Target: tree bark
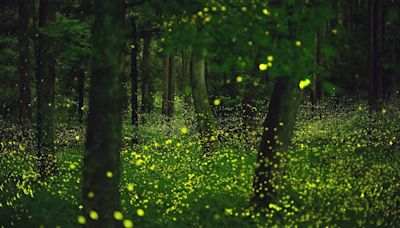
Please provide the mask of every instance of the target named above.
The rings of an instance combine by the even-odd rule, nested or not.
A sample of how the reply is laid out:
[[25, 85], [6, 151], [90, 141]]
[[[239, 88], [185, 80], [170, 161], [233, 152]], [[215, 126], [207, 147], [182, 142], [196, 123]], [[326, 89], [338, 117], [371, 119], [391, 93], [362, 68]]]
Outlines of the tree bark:
[[163, 81], [164, 81], [163, 85], [163, 89], [162, 106], [162, 113], [164, 116], [168, 115], [169, 112], [168, 107], [168, 97], [169, 90], [168, 92], [169, 86], [169, 55], [165, 55], [163, 59]]
[[[311, 100], [313, 107], [317, 105], [318, 101], [322, 101], [323, 103], [324, 95], [324, 91], [322, 85], [322, 81], [321, 77], [320, 72], [315, 72], [313, 76], [311, 91]], [[316, 33], [315, 40], [315, 63], [317, 67], [321, 66], [322, 57], [321, 48], [322, 32], [320, 28]]]
[[78, 119], [79, 123], [83, 123], [83, 111], [84, 105], [85, 87], [85, 71], [84, 69], [80, 69], [78, 73], [78, 83], [77, 87], [78, 95], [78, 105], [77, 109], [78, 115]]
[[251, 201], [255, 208], [268, 208], [269, 204], [280, 197], [280, 188], [283, 184], [282, 178], [284, 174], [284, 154], [290, 144], [301, 98], [299, 90], [296, 83], [287, 78], [278, 78], [275, 84], [268, 110], [267, 116], [263, 125], [264, 130], [260, 144], [259, 155], [257, 161], [258, 166], [256, 170], [253, 184], [254, 194]]
[[211, 138], [214, 132], [215, 128], [215, 122], [208, 95], [206, 86], [205, 71], [205, 60], [204, 53], [197, 53], [193, 52], [192, 56], [193, 66], [192, 64], [191, 85], [193, 98], [197, 120], [197, 124], [203, 139], [203, 143], [204, 151], [206, 155], [210, 153], [212, 149], [212, 143], [213, 143]]
[[164, 74], [164, 84], [163, 101], [162, 114], [171, 119], [174, 113], [174, 93], [176, 80], [175, 63], [175, 58], [174, 54], [170, 54], [165, 57], [164, 58], [163, 62]]
[[146, 33], [144, 37], [143, 53], [142, 72], [142, 106], [141, 108], [143, 113], [149, 113], [152, 111], [153, 107], [153, 99], [151, 93], [151, 89], [150, 82], [151, 84], [150, 63], [150, 56], [151, 44], [152, 38], [150, 33]]
[[31, 79], [33, 74], [32, 69], [30, 50], [30, 35], [29, 31], [30, 9], [30, 5], [29, 0], [19, 0], [19, 34], [18, 38], [19, 42], [19, 62], [20, 66], [19, 73], [19, 87], [20, 91], [19, 96], [19, 120], [20, 124], [25, 124], [30, 122], [32, 116], [31, 107]]
[[189, 105], [191, 102], [191, 95], [190, 78], [190, 74], [191, 68], [190, 70], [191, 65], [190, 48], [189, 48], [182, 51], [182, 78], [181, 87], [183, 96], [183, 100], [185, 104], [185, 105]]
[[[131, 51], [131, 110], [131, 123], [134, 129], [134, 130], [136, 134], [136, 129], [138, 126], [138, 121], [139, 123], [138, 116], [139, 107], [138, 104], [138, 69], [137, 65], [138, 53], [138, 47], [137, 34], [136, 32], [137, 28], [136, 19], [132, 17], [132, 32], [131, 36], [133, 39]], [[132, 139], [132, 143], [136, 144], [137, 142], [137, 135], [135, 134]]]
[[383, 96], [383, 78], [382, 55], [382, 5], [381, 1], [377, 0], [369, 0], [368, 4], [369, 12], [369, 45], [368, 52], [369, 86], [369, 104], [370, 110], [378, 111], [381, 107], [381, 100]]
[[[46, 34], [40, 33], [38, 40], [38, 63], [37, 86], [37, 97], [38, 101], [37, 105], [37, 131], [39, 166], [39, 170], [40, 176], [44, 177], [45, 176], [56, 171], [55, 151], [54, 142], [55, 137], [54, 126], [55, 94], [55, 59], [52, 50], [52, 45], [53, 39]], [[39, 25], [40, 28], [44, 29], [48, 28], [50, 24], [56, 20], [56, 6], [54, 1], [46, 0], [40, 0]]]
[[[120, 210], [120, 204], [119, 185], [121, 172], [120, 169], [120, 153], [122, 129], [122, 113], [124, 94], [123, 86], [125, 42], [126, 38], [125, 29], [125, 0], [96, 0], [93, 7], [95, 18], [93, 33], [92, 71], [90, 83], [89, 110], [87, 133], [83, 170], [83, 197], [85, 212], [87, 216], [87, 227], [119, 227], [123, 224], [113, 218], [113, 213]], [[98, 219], [94, 219], [93, 214], [98, 214]]]
[[174, 54], [170, 54], [169, 59], [169, 75], [168, 94], [168, 116], [171, 117], [174, 115], [174, 99], [175, 91], [176, 77], [175, 60], [175, 56]]

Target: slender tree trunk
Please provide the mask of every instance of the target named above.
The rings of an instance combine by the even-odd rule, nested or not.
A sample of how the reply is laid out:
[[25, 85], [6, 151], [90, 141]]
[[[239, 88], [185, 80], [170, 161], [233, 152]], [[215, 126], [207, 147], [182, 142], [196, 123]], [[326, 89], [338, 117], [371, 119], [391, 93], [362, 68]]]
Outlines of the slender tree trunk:
[[84, 69], [80, 69], [78, 73], [78, 83], [77, 87], [78, 95], [78, 105], [77, 109], [78, 115], [78, 119], [79, 123], [83, 123], [83, 111], [84, 105], [85, 87], [85, 71]]
[[162, 113], [164, 116], [168, 115], [169, 112], [168, 107], [168, 97], [169, 90], [168, 92], [169, 86], [169, 55], [165, 55], [163, 59], [163, 81], [164, 81], [163, 85], [163, 89], [162, 106]]
[[19, 62], [20, 66], [19, 73], [19, 86], [20, 90], [19, 99], [19, 123], [24, 124], [30, 122], [32, 114], [31, 109], [31, 79], [33, 74], [32, 70], [30, 50], [30, 35], [29, 31], [30, 9], [30, 5], [29, 0], [19, 0], [19, 33], [18, 37], [19, 41]]
[[[124, 64], [125, 38], [125, 0], [96, 0], [94, 4], [94, 11], [95, 19], [93, 31], [93, 44], [92, 71], [90, 83], [90, 92], [88, 124], [83, 170], [83, 196], [85, 212], [88, 216], [86, 225], [89, 227], [119, 227], [123, 224], [113, 218], [113, 213], [120, 210], [120, 197], [119, 192], [120, 172], [120, 152], [122, 129], [122, 113], [124, 94], [123, 86]], [[93, 216], [96, 212], [98, 216], [98, 220]]]
[[[334, 33], [331, 31], [335, 29], [338, 30], [340, 14], [339, 11], [338, 1], [334, 0], [331, 0], [331, 9], [334, 11], [335, 15], [329, 22], [328, 29], [328, 34], [330, 34], [331, 41], [335, 48], [338, 49], [339, 47], [338, 40]], [[335, 85], [339, 84], [339, 78], [337, 74], [337, 70], [335, 69], [339, 64], [340, 60], [340, 56], [338, 52], [337, 54], [334, 61], [334, 67], [332, 70], [332, 83]], [[337, 98], [335, 104], [337, 105]]]
[[207, 156], [212, 150], [212, 138], [215, 128], [215, 122], [208, 95], [206, 86], [205, 71], [205, 60], [204, 53], [197, 53], [193, 52], [192, 57], [193, 64], [192, 66], [191, 83], [193, 99], [196, 113], [197, 120], [197, 124], [203, 138], [204, 151]]
[[296, 83], [287, 78], [278, 78], [275, 84], [270, 104], [269, 105], [267, 116], [263, 125], [264, 130], [260, 144], [259, 155], [257, 160], [258, 164], [253, 184], [254, 191], [254, 195], [251, 200], [253, 205], [257, 208], [268, 208], [269, 204], [280, 197], [280, 188], [283, 184], [282, 178], [284, 174], [284, 155], [290, 143], [301, 97]]
[[[323, 101], [324, 97], [324, 93], [322, 85], [322, 81], [321, 77], [320, 72], [315, 72], [313, 77], [312, 84], [313, 82], [312, 89], [312, 100], [313, 108], [317, 105], [318, 101]], [[322, 55], [321, 50], [321, 48], [322, 32], [320, 28], [316, 33], [315, 42], [315, 63], [318, 68], [321, 64]]]
[[191, 68], [190, 70], [191, 65], [190, 48], [189, 48], [182, 51], [182, 83], [182, 88], [183, 100], [186, 105], [189, 105], [191, 102], [191, 95], [190, 78], [190, 74]]
[[[55, 65], [54, 56], [51, 50], [53, 39], [47, 35], [40, 32], [38, 42], [38, 62], [37, 87], [38, 110], [37, 111], [37, 135], [38, 145], [39, 167], [39, 172], [42, 177], [54, 172], [56, 169], [54, 141], [55, 136], [54, 127], [55, 92]], [[40, 0], [39, 25], [40, 28], [44, 29], [48, 28], [50, 23], [55, 21], [56, 13], [56, 6], [54, 1], [46, 0]]]
[[151, 84], [150, 63], [150, 54], [152, 37], [150, 33], [146, 33], [144, 37], [143, 53], [142, 72], [142, 104], [141, 108], [143, 113], [149, 113], [152, 111], [153, 105], [153, 99], [151, 93], [151, 89], [150, 82]]
[[136, 130], [137, 129], [139, 120], [138, 119], [138, 108], [139, 110], [138, 103], [138, 69], [137, 65], [138, 53], [138, 45], [137, 36], [136, 29], [137, 31], [136, 19], [132, 17], [132, 32], [131, 36], [133, 39], [131, 51], [131, 110], [131, 123], [133, 127], [135, 130], [134, 135], [132, 139], [132, 143], [136, 144], [137, 143], [137, 139]]
[[174, 100], [175, 90], [176, 78], [176, 74], [175, 63], [176, 59], [174, 54], [170, 54], [169, 59], [169, 75], [168, 94], [168, 116], [171, 117], [174, 115]]
[[164, 86], [163, 101], [162, 114], [168, 117], [168, 118], [172, 118], [172, 117], [174, 113], [174, 93], [176, 80], [175, 63], [175, 57], [173, 54], [169, 54], [169, 55], [165, 57], [163, 61], [164, 75]]

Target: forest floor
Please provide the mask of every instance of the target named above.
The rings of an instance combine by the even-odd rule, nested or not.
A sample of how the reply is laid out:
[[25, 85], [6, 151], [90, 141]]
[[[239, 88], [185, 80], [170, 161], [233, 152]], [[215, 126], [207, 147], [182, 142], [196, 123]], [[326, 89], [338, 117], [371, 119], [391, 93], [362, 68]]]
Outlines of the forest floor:
[[[370, 118], [365, 104], [336, 107], [314, 114], [304, 105], [297, 121], [293, 145], [289, 151], [282, 199], [270, 205], [268, 211], [254, 212], [249, 209], [249, 201], [252, 191], [252, 182], [261, 127], [251, 132], [240, 130], [240, 115], [220, 119], [221, 131], [226, 135], [217, 143], [211, 156], [201, 157], [202, 149], [192, 120], [187, 116], [195, 116], [182, 107], [178, 108], [171, 127], [166, 126], [158, 114], [148, 116], [144, 125], [139, 128], [139, 144], [133, 147], [126, 143], [122, 150], [122, 162], [123, 170], [120, 188], [122, 199], [122, 211], [124, 219], [132, 221], [135, 227], [248, 227], [252, 226], [267, 227], [279, 225], [358, 227], [377, 226], [395, 227], [400, 225], [400, 116], [399, 105], [389, 105], [375, 118]], [[81, 197], [81, 178], [84, 132], [82, 127], [72, 129], [60, 126], [58, 136], [58, 149], [59, 174], [40, 182], [36, 182], [36, 158], [23, 139], [2, 137], [0, 161], [0, 225], [22, 227], [37, 227], [41, 225], [48, 227], [78, 227], [78, 215], [82, 214]], [[129, 143], [131, 129], [124, 127], [124, 141]], [[17, 127], [2, 123], [9, 132], [15, 132]], [[263, 115], [259, 115], [258, 122], [262, 120]]]

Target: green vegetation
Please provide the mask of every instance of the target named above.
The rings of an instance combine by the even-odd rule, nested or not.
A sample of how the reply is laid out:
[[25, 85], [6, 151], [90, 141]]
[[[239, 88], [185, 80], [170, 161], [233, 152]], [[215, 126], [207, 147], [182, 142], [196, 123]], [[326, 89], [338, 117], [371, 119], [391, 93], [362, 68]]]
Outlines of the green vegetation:
[[[309, 119], [310, 111], [302, 110], [296, 126], [293, 145], [287, 156], [285, 187], [282, 199], [273, 204], [264, 212], [250, 211], [249, 202], [257, 149], [257, 136], [261, 132], [229, 132], [229, 128], [222, 129], [231, 136], [224, 139], [211, 157], [202, 158], [202, 146], [194, 127], [186, 117], [194, 115], [179, 105], [168, 137], [165, 133], [167, 126], [160, 121], [160, 114], [153, 114], [147, 117], [147, 124], [139, 128], [140, 145], [130, 147], [129, 127], [125, 127], [125, 145], [122, 150], [122, 174], [120, 187], [123, 218], [132, 221], [136, 227], [237, 226], [270, 226], [277, 224], [308, 226], [394, 226], [400, 222], [398, 206], [400, 202], [399, 191], [400, 165], [399, 140], [395, 133], [400, 131], [400, 111], [398, 107], [388, 110], [377, 123], [370, 121], [364, 104], [359, 104], [340, 111], [327, 109], [328, 115], [322, 119]], [[83, 151], [81, 145], [83, 136], [81, 131], [67, 128], [58, 134], [58, 139], [70, 138], [58, 155], [60, 174], [39, 184], [34, 181], [37, 176], [35, 164], [37, 158], [24, 150], [25, 145], [15, 141], [2, 142], [2, 167], [1, 201], [1, 222], [6, 225], [12, 223], [19, 227], [23, 225], [37, 225], [69, 227], [78, 226], [78, 217], [82, 212], [80, 189]], [[237, 117], [233, 116], [223, 121], [233, 125], [237, 124]], [[144, 210], [144, 215], [140, 216], [140, 210]], [[249, 144], [248, 137], [254, 142]]]

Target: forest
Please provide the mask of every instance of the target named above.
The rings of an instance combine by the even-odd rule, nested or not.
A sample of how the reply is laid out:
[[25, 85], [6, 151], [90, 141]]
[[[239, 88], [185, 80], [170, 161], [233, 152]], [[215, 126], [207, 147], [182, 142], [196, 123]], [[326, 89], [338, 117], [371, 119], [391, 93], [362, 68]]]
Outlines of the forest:
[[320, 227], [400, 227], [400, 0], [0, 0], [0, 227]]

